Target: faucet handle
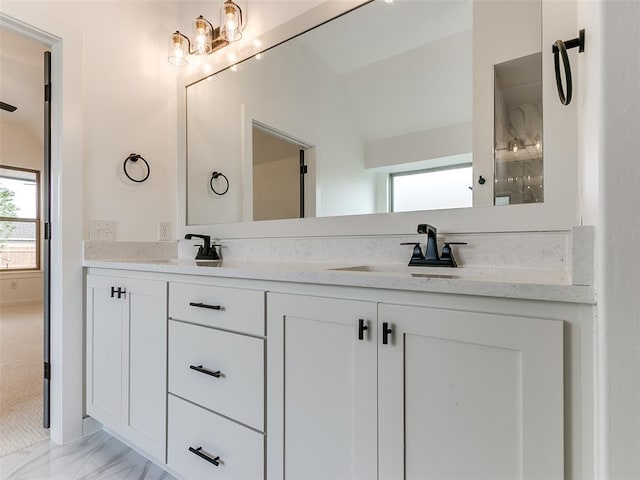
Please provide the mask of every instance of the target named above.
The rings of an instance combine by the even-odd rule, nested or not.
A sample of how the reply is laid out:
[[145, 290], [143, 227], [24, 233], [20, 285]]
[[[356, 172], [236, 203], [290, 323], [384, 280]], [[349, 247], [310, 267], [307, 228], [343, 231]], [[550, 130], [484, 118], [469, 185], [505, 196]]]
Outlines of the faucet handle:
[[413, 245], [414, 249], [412, 255], [411, 260], [424, 260], [424, 256], [419, 242], [404, 242], [399, 245]]
[[444, 260], [449, 260], [452, 262], [452, 266], [457, 266], [456, 262], [454, 258], [452, 250], [450, 246], [453, 245], [467, 245], [467, 242], [445, 242], [443, 246], [440, 258]]

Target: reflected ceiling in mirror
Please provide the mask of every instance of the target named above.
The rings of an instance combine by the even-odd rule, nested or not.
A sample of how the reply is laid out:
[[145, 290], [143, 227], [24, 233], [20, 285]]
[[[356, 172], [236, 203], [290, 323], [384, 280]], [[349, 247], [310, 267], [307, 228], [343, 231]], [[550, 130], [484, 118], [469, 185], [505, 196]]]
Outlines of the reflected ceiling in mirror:
[[[298, 192], [288, 198], [305, 199], [298, 215], [306, 217], [348, 215], [389, 212], [393, 203], [390, 175], [394, 173], [445, 171], [455, 166], [468, 167], [471, 161], [472, 76], [472, 1], [401, 1], [390, 3], [373, 1], [275, 47], [187, 87], [187, 225], [241, 222], [262, 218], [284, 218], [263, 211], [255, 215], [254, 184], [259, 183], [261, 199], [289, 188]], [[283, 174], [285, 158], [274, 158], [272, 168], [266, 168], [265, 153], [254, 151], [253, 133], [255, 124], [304, 151], [304, 175], [300, 178], [300, 163], [289, 162], [296, 171]], [[230, 180], [227, 194], [217, 195], [209, 188], [213, 171], [222, 172]], [[412, 210], [430, 209], [429, 205], [417, 204]]]

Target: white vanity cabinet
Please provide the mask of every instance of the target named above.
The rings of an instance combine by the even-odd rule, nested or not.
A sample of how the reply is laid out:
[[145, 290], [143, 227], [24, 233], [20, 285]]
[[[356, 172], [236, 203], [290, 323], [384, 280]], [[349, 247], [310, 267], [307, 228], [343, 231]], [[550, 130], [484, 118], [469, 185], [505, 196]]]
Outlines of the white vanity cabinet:
[[[379, 479], [516, 479], [563, 479], [563, 322], [500, 314], [460, 311], [298, 295], [268, 294], [267, 332], [269, 341], [267, 377], [269, 441], [268, 478]], [[360, 324], [368, 328], [361, 334]]]
[[167, 464], [179, 477], [189, 480], [209, 478], [222, 479], [264, 479], [265, 431], [265, 291], [183, 282], [170, 282], [169, 291], [168, 394], [168, 443]]
[[165, 461], [166, 412], [167, 283], [162, 281], [111, 276], [86, 275], [86, 413], [99, 421], [105, 426], [159, 460]]

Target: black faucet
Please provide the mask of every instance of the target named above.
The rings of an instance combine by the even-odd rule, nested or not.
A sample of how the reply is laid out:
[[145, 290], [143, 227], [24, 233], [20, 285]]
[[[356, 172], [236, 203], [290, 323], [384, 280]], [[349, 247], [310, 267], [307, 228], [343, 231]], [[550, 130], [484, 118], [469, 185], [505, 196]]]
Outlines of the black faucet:
[[199, 247], [198, 251], [195, 257], [195, 260], [220, 260], [216, 250], [216, 245], [211, 245], [211, 241], [210, 236], [206, 235], [190, 234], [186, 234], [184, 239], [201, 238], [203, 241], [203, 245]]
[[400, 245], [413, 245], [414, 247], [412, 255], [408, 265], [413, 266], [455, 267], [458, 267], [450, 245], [466, 245], [466, 242], [446, 242], [443, 247], [441, 257], [438, 252], [437, 239], [437, 230], [434, 226], [426, 224], [419, 224], [417, 227], [417, 233], [423, 234], [427, 234], [426, 251], [424, 256], [419, 242], [413, 242], [403, 243]]

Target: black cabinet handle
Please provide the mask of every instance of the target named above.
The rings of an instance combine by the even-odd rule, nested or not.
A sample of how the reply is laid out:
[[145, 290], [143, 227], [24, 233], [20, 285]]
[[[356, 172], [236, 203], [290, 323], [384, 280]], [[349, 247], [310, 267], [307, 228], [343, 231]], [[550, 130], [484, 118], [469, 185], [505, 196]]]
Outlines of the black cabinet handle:
[[216, 310], [220, 310], [222, 306], [218, 305], [210, 305], [202, 303], [192, 302], [189, 303], [190, 306], [202, 308]]
[[119, 287], [117, 288], [112, 286], [111, 289], [111, 298], [115, 298], [113, 297], [117, 295], [117, 298], [120, 299], [124, 296], [126, 296], [126, 288]]
[[218, 378], [221, 376], [221, 372], [219, 370], [217, 371], [213, 371], [203, 368], [203, 365], [197, 365], [199, 366], [191, 365], [190, 364], [190, 369], [197, 371], [204, 374], [212, 376]]
[[219, 461], [220, 457], [216, 456], [215, 458], [208, 455], [202, 451], [202, 447], [195, 448], [191, 447], [189, 447], [189, 451], [193, 453], [203, 459], [216, 466], [219, 466]]
[[365, 320], [363, 319], [359, 319], [358, 334], [358, 339], [360, 340], [364, 340], [364, 331], [369, 329], [367, 325], [365, 325]]
[[383, 338], [382, 339], [382, 343], [386, 345], [387, 344], [389, 343], [389, 335], [393, 333], [393, 329], [388, 327], [389, 326], [388, 322], [383, 322], [382, 327], [382, 334]]

